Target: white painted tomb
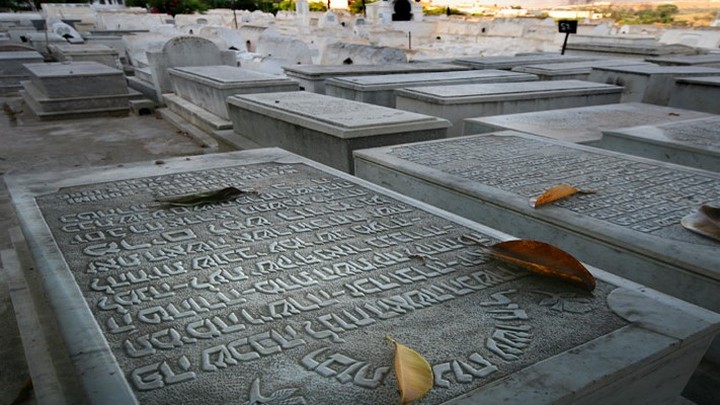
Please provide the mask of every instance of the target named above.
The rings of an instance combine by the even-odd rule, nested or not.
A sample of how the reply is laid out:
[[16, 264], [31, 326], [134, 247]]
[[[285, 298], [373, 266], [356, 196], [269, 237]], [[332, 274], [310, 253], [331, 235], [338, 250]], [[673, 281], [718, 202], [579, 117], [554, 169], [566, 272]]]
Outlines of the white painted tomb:
[[598, 67], [593, 69], [589, 77], [589, 81], [612, 84], [623, 86], [622, 102], [640, 102], [661, 105], [667, 105], [672, 92], [673, 85], [676, 78], [681, 77], [714, 76], [720, 76], [720, 69], [705, 67], [683, 66], [667, 66], [640, 65], [636, 66], [608, 67]]
[[[704, 204], [718, 206], [720, 202], [720, 174], [589, 147], [508, 131], [482, 135], [380, 148], [355, 152], [355, 172], [357, 176], [505, 232], [513, 232], [517, 237], [545, 241], [566, 250], [581, 260], [714, 311], [720, 310], [720, 243], [682, 228], [680, 222], [683, 217], [698, 210]], [[530, 207], [530, 199], [559, 184], [567, 184], [593, 193], [580, 194], [537, 208]]]
[[720, 172], [720, 115], [711, 117], [677, 122], [616, 129], [604, 131], [602, 139], [594, 145], [601, 148], [672, 163], [713, 171]]
[[617, 86], [574, 80], [564, 81], [544, 81], [486, 84], [476, 84], [397, 89], [396, 94], [396, 107], [400, 109], [445, 118], [454, 125], [448, 132], [449, 136], [462, 136], [463, 119], [477, 117], [568, 108], [578, 106], [598, 105], [616, 103], [620, 101], [620, 97], [623, 89]]
[[284, 68], [286, 75], [300, 83], [301, 88], [307, 91], [320, 94], [325, 94], [324, 84], [327, 79], [335, 77], [346, 76], [411, 73], [443, 72], [469, 70], [471, 68], [450, 64], [420, 63], [402, 63], [400, 64], [374, 65], [304, 65], [288, 66]]
[[393, 108], [395, 107], [395, 89], [414, 87], [487, 83], [518, 82], [537, 80], [537, 76], [530, 74], [488, 69], [489, 70], [477, 70], [442, 72], [394, 74], [359, 76], [344, 76], [329, 79], [325, 81], [325, 94], [332, 96]]
[[22, 82], [23, 89], [20, 94], [36, 116], [42, 119], [56, 119], [82, 117], [89, 117], [101, 115], [125, 115], [129, 112], [128, 102], [130, 96], [125, 78], [122, 71], [94, 62], [73, 62], [69, 63], [57, 63], [25, 64], [26, 69], [32, 74], [30, 80]]
[[543, 64], [520, 66], [513, 68], [512, 71], [533, 74], [538, 76], [539, 80], [588, 80], [590, 73], [594, 67], [605, 66], [615, 66], [644, 65], [649, 64], [641, 60], [625, 59], [599, 59], [599, 60], [575, 62]]
[[689, 77], [677, 78], [672, 89], [668, 103], [669, 106], [676, 106], [684, 108], [716, 114], [720, 114], [720, 76], [702, 76], [700, 77]]
[[[22, 228], [37, 264], [49, 305], [56, 317], [71, 365], [58, 371], [77, 378], [88, 403], [284, 403], [289, 404], [398, 403], [399, 397], [388, 334], [422, 354], [433, 369], [435, 385], [421, 403], [521, 403], [674, 402], [719, 327], [719, 316], [594, 268], [589, 268], [599, 282], [591, 294], [564, 283], [515, 270], [491, 260], [482, 248], [509, 236], [278, 149], [262, 150], [169, 159], [160, 167], [155, 162], [10, 177], [8, 183]], [[222, 188], [231, 186], [248, 192], [224, 202], [193, 207], [173, 207], [157, 202], [158, 198]]]
[[23, 65], [29, 63], [42, 63], [43, 59], [42, 55], [35, 51], [11, 51], [7, 52], [0, 52], [0, 95], [6, 95], [15, 94], [22, 88], [21, 81], [28, 80], [30, 76], [29, 72]]
[[463, 135], [480, 134], [505, 130], [512, 130], [568, 142], [593, 145], [601, 139], [604, 131], [634, 126], [658, 124], [708, 117], [712, 115], [689, 110], [639, 103], [622, 103], [596, 106], [580, 107], [555, 110], [472, 118], [464, 119]]
[[448, 121], [439, 118], [302, 91], [295, 92], [237, 95], [229, 97], [227, 101], [234, 132], [262, 146], [276, 146], [346, 172], [353, 173], [352, 150], [417, 141], [444, 138], [450, 125]]

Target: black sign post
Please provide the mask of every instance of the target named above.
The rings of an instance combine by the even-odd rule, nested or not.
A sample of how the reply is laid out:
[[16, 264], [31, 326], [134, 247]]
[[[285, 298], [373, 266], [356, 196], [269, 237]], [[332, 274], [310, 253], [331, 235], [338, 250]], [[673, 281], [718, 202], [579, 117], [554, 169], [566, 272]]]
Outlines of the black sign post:
[[562, 48], [561, 55], [564, 55], [569, 35], [577, 33], [577, 29], [578, 21], [576, 20], [558, 20], [558, 28], [560, 33], [566, 33]]

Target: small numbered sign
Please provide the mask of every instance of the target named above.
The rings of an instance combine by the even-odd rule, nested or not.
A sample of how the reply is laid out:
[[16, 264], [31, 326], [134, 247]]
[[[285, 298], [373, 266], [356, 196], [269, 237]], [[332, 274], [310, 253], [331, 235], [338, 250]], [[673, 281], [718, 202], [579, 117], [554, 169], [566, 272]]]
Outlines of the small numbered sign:
[[578, 23], [577, 20], [560, 20], [558, 23], [559, 33], [564, 33], [573, 34], [577, 33], [577, 27]]

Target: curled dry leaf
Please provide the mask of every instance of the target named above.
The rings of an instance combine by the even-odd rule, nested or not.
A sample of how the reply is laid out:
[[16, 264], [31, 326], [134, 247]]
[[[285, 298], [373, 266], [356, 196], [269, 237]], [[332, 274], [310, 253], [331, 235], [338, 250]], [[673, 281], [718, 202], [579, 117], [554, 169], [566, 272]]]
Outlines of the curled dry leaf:
[[682, 226], [691, 231], [710, 238], [720, 241], [720, 208], [707, 205], [704, 205], [699, 208], [697, 212], [693, 213], [682, 218], [681, 222]]
[[432, 369], [430, 365], [424, 357], [412, 349], [398, 342], [390, 336], [385, 337], [395, 345], [394, 369], [397, 379], [401, 397], [401, 404], [406, 404], [420, 399], [428, 393], [434, 384], [434, 377]]
[[595, 192], [591, 191], [585, 191], [566, 184], [559, 184], [547, 190], [539, 196], [530, 200], [531, 207], [536, 208], [573, 195], [577, 193], [586, 194], [591, 194]]
[[561, 279], [572, 283], [591, 292], [595, 288], [596, 282], [591, 273], [576, 259], [568, 253], [552, 245], [542, 242], [530, 240], [514, 240], [495, 244], [488, 248], [489, 253], [495, 258], [504, 262], [513, 264], [535, 273], [546, 276]]
[[227, 187], [222, 189], [178, 196], [166, 198], [157, 198], [156, 201], [166, 203], [173, 206], [195, 206], [203, 204], [216, 203], [228, 201], [248, 192], [246, 192], [233, 187]]

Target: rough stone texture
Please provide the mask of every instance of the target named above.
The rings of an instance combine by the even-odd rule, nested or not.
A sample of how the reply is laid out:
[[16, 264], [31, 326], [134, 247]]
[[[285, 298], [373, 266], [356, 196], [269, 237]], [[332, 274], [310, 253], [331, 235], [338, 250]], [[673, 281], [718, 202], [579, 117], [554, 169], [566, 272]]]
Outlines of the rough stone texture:
[[234, 132], [262, 146], [277, 146], [343, 171], [352, 173], [352, 150], [417, 141], [444, 138], [450, 124], [444, 119], [307, 92], [285, 92], [233, 96], [227, 99]]
[[713, 67], [720, 68], [720, 55], [716, 54], [708, 54], [706, 55], [694, 55], [672, 56], [667, 56], [648, 58], [645, 59], [646, 61], [660, 65], [696, 66]]
[[[542, 240], [563, 248], [580, 259], [626, 277], [715, 311], [720, 310], [720, 258], [717, 254], [719, 243], [684, 229], [680, 224], [681, 218], [695, 211], [703, 204], [718, 206], [720, 202], [720, 174], [507, 131], [498, 133], [356, 152], [356, 175], [469, 218], [525, 238]], [[539, 208], [531, 208], [529, 200], [561, 182], [594, 193], [577, 195]]]
[[54, 63], [28, 64], [24, 66], [31, 72], [31, 81], [44, 95], [50, 98], [63, 98], [126, 94], [128, 90], [122, 71], [94, 62], [72, 62], [70, 63]]
[[569, 142], [591, 144], [598, 142], [603, 137], [603, 131], [642, 125], [658, 124], [707, 117], [712, 115], [688, 110], [638, 103], [624, 103], [598, 106], [571, 108], [561, 110], [545, 111], [474, 118], [469, 118], [464, 121], [463, 135], [479, 134], [504, 130], [513, 130]]
[[631, 128], [621, 128], [616, 130], [604, 131], [602, 139], [595, 146], [620, 152], [712, 171], [720, 172], [720, 117], [714, 116], [712, 117], [680, 122], [635, 127]]
[[680, 78], [675, 81], [668, 103], [669, 106], [679, 107], [716, 114], [720, 113], [720, 99], [717, 94], [720, 89], [720, 77], [712, 76], [708, 77]]
[[593, 68], [603, 66], [619, 66], [638, 65], [649, 64], [641, 60], [623, 59], [600, 59], [598, 60], [575, 62], [528, 65], [519, 66], [512, 69], [512, 71], [533, 74], [538, 76], [539, 80], [587, 80]]
[[28, 80], [30, 76], [29, 72], [23, 65], [29, 63], [43, 63], [43, 58], [40, 53], [33, 51], [6, 51], [0, 53], [0, 95], [7, 95], [16, 93], [22, 88], [21, 81]]
[[395, 99], [394, 90], [402, 88], [413, 87], [486, 83], [533, 81], [538, 79], [536, 75], [487, 69], [487, 70], [454, 71], [448, 72], [417, 73], [338, 77], [326, 80], [324, 92], [328, 95], [388, 107], [395, 108]]
[[572, 56], [564, 56], [553, 54], [535, 55], [511, 56], [498, 56], [454, 59], [453, 63], [468, 66], [474, 69], [497, 69], [510, 70], [518, 66], [557, 63], [567, 63], [589, 61], [595, 58]]
[[118, 55], [118, 51], [106, 45], [100, 44], [90, 44], [78, 45], [58, 44], [50, 46], [50, 52], [54, 59], [60, 62], [77, 62], [90, 61], [99, 63], [112, 68], [122, 68]]
[[174, 93], [224, 119], [229, 121], [229, 115], [226, 103], [227, 97], [238, 94], [296, 91], [300, 89], [298, 83], [287, 78], [271, 75], [231, 66], [223, 65], [219, 66], [210, 66], [175, 68], [169, 70], [170, 79]]
[[690, 56], [706, 53], [708, 52], [693, 47], [679, 44], [662, 45], [640, 44], [598, 43], [600, 42], [577, 42], [570, 40], [567, 46], [567, 54], [574, 56], [596, 57], [600, 56], [611, 57], [629, 57], [634, 58], [653, 57], [673, 55], [686, 55]]
[[311, 92], [321, 94], [325, 94], [324, 83], [326, 79], [342, 76], [375, 75], [382, 74], [410, 73], [441, 72], [467, 70], [471, 68], [462, 66], [450, 64], [428, 63], [402, 63], [400, 64], [374, 65], [305, 65], [287, 66], [283, 68], [287, 76], [299, 82], [302, 89]]
[[640, 102], [661, 105], [667, 105], [671, 95], [675, 79], [679, 77], [708, 76], [720, 76], [720, 69], [706, 67], [684, 66], [667, 66], [639, 65], [637, 66], [607, 67], [597, 67], [590, 73], [589, 80], [600, 83], [613, 84], [623, 87], [622, 102]]
[[610, 104], [619, 102], [622, 91], [621, 87], [575, 80], [565, 81], [546, 81], [515, 83], [477, 84], [398, 89], [396, 93], [396, 108], [444, 118], [454, 125], [448, 132], [448, 136], [462, 136], [463, 119], [477, 117], [569, 108], [579, 106]]
[[[465, 394], [478, 401], [486, 390], [495, 398], [498, 384], [509, 386], [502, 393], [528, 397], [531, 402], [581, 401], [599, 397], [618, 402], [630, 389], [646, 400], [664, 402], [675, 398], [719, 325], [717, 316], [668, 298], [641, 294], [641, 287], [594, 269], [600, 284], [591, 295], [564, 284], [502, 267], [489, 260], [481, 246], [507, 236], [384, 191], [276, 149], [166, 161], [162, 168], [155, 164], [11, 178], [9, 184], [26, 234], [47, 280], [46, 288], [81, 379], [92, 402], [191, 403], [395, 403], [399, 398], [391, 369], [393, 347], [383, 339], [389, 334], [423, 354], [434, 368], [436, 386], [421, 403], [437, 403]], [[249, 192], [230, 201], [197, 207], [168, 207], [156, 198], [232, 186]], [[532, 390], [533, 370], [545, 370], [543, 381], [551, 390]]]

